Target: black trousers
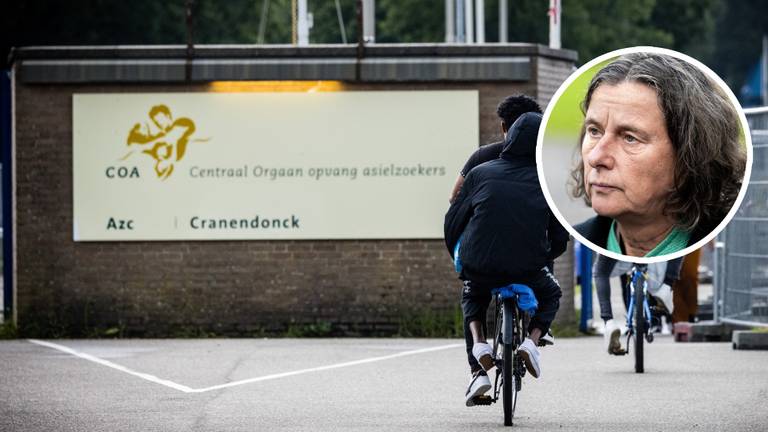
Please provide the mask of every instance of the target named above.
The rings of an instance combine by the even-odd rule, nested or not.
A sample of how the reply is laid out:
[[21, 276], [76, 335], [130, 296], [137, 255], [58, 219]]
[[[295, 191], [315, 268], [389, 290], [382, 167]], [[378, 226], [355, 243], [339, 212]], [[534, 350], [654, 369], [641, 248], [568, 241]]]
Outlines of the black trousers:
[[[598, 254], [594, 269], [594, 276], [596, 289], [600, 307], [600, 315], [603, 320], [608, 320], [613, 319], [610, 288], [610, 275], [617, 261], [611, 258]], [[665, 283], [671, 286], [678, 279], [683, 258], [678, 258], [667, 262], [664, 280]], [[626, 308], [628, 306], [628, 298], [629, 294], [628, 285], [628, 279], [626, 275], [621, 275], [622, 294]]]
[[[538, 308], [536, 312], [531, 318], [529, 329], [538, 328], [544, 333], [548, 330], [559, 308], [559, 300], [562, 294], [559, 284], [548, 268], [545, 267], [530, 277], [513, 282], [529, 286], [533, 291], [538, 302]], [[474, 342], [469, 326], [471, 321], [480, 321], [484, 333], [488, 338], [487, 329], [487, 310], [492, 297], [491, 290], [499, 287], [479, 284], [465, 280], [462, 292], [462, 307], [464, 318], [464, 333], [469, 365], [473, 372], [482, 368], [472, 354]]]

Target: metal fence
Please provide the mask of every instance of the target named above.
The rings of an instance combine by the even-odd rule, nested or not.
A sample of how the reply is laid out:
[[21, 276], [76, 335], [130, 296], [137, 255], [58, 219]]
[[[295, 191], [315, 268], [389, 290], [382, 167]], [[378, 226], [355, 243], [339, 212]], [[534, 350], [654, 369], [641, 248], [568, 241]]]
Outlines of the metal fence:
[[715, 270], [715, 299], [714, 315], [715, 319], [724, 322], [757, 326], [768, 326], [768, 107], [745, 110], [750, 127], [753, 146], [753, 160], [751, 178], [743, 201], [736, 215], [718, 237]]

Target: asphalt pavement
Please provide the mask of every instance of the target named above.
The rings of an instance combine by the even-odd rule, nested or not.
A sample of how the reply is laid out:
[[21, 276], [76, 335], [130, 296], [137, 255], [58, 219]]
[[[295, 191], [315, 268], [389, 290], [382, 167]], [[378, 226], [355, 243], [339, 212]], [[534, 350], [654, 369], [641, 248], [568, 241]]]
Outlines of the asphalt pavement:
[[[501, 405], [466, 408], [462, 397], [469, 377], [462, 341], [431, 339], [211, 339], [203, 340], [60, 340], [35, 343], [26, 340], [0, 341], [0, 431], [479, 431], [504, 429]], [[601, 337], [559, 339], [554, 347], [544, 348], [541, 379], [525, 378], [512, 430], [541, 431], [768, 431], [768, 351], [732, 351], [730, 343], [674, 343], [670, 337], [659, 337], [646, 348], [646, 374], [634, 374], [632, 358], [603, 355]]]

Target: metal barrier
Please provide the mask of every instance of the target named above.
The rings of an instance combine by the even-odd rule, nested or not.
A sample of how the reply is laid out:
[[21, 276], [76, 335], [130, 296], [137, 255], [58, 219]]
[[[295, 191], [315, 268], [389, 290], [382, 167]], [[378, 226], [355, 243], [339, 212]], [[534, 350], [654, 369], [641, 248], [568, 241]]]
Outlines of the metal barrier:
[[715, 267], [715, 280], [714, 317], [716, 321], [754, 326], [768, 326], [768, 107], [744, 110], [750, 127], [753, 146], [753, 161], [750, 182], [738, 212], [718, 237]]

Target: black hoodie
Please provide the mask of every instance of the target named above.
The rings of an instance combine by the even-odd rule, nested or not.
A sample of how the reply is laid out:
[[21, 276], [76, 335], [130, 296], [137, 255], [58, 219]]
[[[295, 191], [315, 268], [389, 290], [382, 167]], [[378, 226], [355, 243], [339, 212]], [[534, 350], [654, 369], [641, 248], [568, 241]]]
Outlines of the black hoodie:
[[456, 244], [461, 236], [460, 256], [463, 268], [461, 278], [495, 286], [501, 286], [530, 276], [565, 251], [569, 236], [552, 214], [541, 191], [536, 169], [535, 156], [536, 140], [542, 116], [537, 113], [527, 113], [520, 116], [508, 131], [504, 148], [499, 159], [480, 164], [469, 172], [459, 194], [445, 216], [444, 230], [446, 245], [451, 256]]

